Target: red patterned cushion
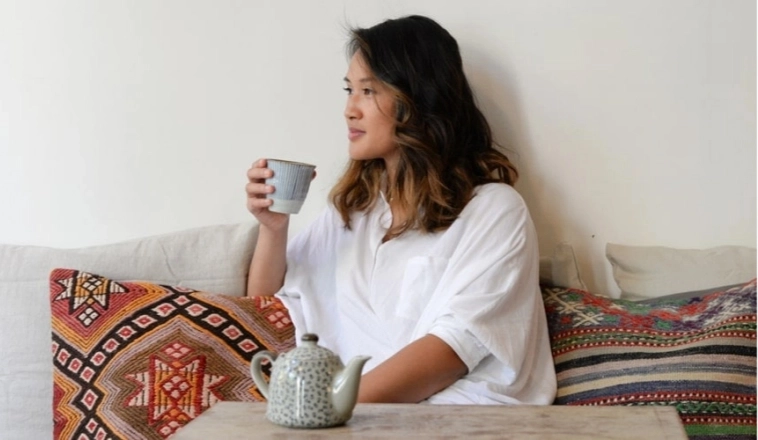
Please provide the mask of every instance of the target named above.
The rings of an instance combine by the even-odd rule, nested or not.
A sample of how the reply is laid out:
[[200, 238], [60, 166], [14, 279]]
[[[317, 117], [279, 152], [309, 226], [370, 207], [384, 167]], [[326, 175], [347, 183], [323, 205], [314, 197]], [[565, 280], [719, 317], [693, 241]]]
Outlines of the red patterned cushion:
[[96, 275], [69, 269], [56, 269], [50, 275], [50, 290], [54, 376], [54, 439], [165, 439], [219, 400], [249, 401], [263, 400], [249, 375], [249, 363], [254, 354], [262, 350], [281, 352], [294, 348], [294, 328], [283, 305], [275, 298], [249, 298], [203, 293], [184, 288], [140, 282], [119, 282]]

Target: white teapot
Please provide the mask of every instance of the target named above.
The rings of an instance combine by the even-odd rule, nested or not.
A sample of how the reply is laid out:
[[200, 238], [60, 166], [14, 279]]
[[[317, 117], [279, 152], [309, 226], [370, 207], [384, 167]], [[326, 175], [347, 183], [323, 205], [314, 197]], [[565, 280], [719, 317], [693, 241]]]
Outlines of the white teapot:
[[[252, 359], [250, 368], [252, 377], [258, 388], [268, 401], [266, 416], [272, 423], [295, 428], [321, 428], [345, 424], [352, 416], [352, 412], [356, 403], [362, 368], [370, 356], [356, 356], [344, 367], [338, 356], [326, 348], [317, 345], [319, 336], [309, 333], [302, 336], [302, 344], [298, 347], [278, 356], [270, 351], [259, 352]], [[272, 364], [270, 382], [266, 382], [262, 374], [261, 364], [264, 359], [268, 359]]]

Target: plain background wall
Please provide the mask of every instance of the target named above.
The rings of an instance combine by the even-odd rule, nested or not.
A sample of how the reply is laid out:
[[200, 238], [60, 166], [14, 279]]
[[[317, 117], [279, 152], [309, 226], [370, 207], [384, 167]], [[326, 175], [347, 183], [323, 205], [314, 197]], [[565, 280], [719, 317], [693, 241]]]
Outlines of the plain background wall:
[[220, 0], [105, 1], [0, 0], [0, 243], [69, 247], [96, 245], [199, 226], [248, 220], [244, 196], [245, 172], [254, 159], [268, 155], [317, 163], [319, 176], [301, 214], [293, 218], [293, 230], [301, 230], [325, 205], [327, 192], [345, 165], [347, 141], [343, 117], [346, 25], [370, 26], [386, 18], [421, 12], [436, 19], [458, 39], [469, 78], [499, 142], [507, 146], [523, 177], [516, 186], [526, 199], [539, 232], [541, 254], [550, 254], [556, 242], [567, 241], [575, 247], [584, 279], [594, 292], [615, 294], [604, 250], [606, 242], [696, 248], [727, 244], [756, 246], [756, 3], [752, 0], [580, 0], [418, 1], [398, 0], [242, 1]]

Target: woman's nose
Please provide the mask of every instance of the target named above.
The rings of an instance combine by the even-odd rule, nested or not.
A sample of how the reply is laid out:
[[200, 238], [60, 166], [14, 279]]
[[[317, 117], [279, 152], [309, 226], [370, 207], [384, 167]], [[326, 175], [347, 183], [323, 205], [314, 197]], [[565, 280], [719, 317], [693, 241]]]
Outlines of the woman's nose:
[[345, 118], [349, 120], [356, 119], [360, 117], [360, 112], [354, 101], [355, 97], [352, 95], [348, 95], [344, 113]]

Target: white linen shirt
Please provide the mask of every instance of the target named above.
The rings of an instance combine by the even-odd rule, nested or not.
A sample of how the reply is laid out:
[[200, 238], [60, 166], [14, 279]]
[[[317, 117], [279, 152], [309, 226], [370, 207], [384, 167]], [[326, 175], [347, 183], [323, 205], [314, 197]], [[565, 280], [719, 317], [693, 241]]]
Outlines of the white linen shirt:
[[369, 371], [418, 338], [431, 333], [445, 341], [468, 367], [468, 374], [447, 388], [429, 398], [428, 403], [461, 404], [551, 404], [555, 397], [556, 381], [542, 299], [538, 284], [538, 253], [536, 232], [523, 199], [511, 186], [493, 183], [477, 187], [471, 200], [448, 229], [435, 233], [410, 231], [383, 243], [382, 239], [392, 222], [391, 209], [382, 197], [372, 209], [351, 215], [351, 230], [345, 227], [337, 211], [331, 206], [287, 245], [287, 269], [283, 286], [277, 294], [288, 309], [295, 326], [298, 344], [303, 333], [317, 333], [320, 344], [334, 351], [345, 362], [357, 355], [372, 356], [363, 371]]

